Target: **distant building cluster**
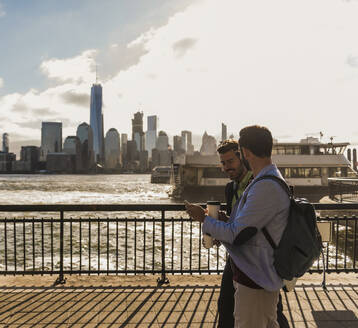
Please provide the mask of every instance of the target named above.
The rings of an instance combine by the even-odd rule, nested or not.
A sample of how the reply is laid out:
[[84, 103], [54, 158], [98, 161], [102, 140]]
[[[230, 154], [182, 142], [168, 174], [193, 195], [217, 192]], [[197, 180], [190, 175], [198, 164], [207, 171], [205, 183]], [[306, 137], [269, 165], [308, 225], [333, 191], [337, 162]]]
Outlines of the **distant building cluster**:
[[[159, 123], [157, 115], [147, 116], [147, 132], [143, 127], [143, 112], [136, 112], [132, 120], [132, 129], [131, 140], [128, 139], [128, 135], [124, 133], [120, 134], [115, 128], [110, 128], [104, 136], [102, 86], [96, 83], [91, 86], [90, 109], [90, 124], [83, 122], [77, 128], [76, 135], [68, 136], [63, 141], [62, 128], [62, 122], [42, 122], [41, 131], [41, 146], [21, 146], [20, 160], [16, 160], [16, 154], [9, 152], [9, 136], [6, 132], [2, 136], [2, 150], [0, 154], [0, 173], [33, 173], [37, 172], [60, 173], [123, 173], [127, 172], [142, 173], [148, 172], [157, 166], [169, 166], [173, 164], [185, 164], [185, 155], [194, 155], [194, 147], [192, 143], [192, 133], [186, 130], [173, 137], [173, 147], [169, 142], [169, 138], [166, 132], [158, 130]], [[195, 155], [211, 155], [216, 153], [216, 139], [205, 132], [200, 151]], [[222, 123], [222, 138], [226, 137], [227, 131], [226, 126]]]

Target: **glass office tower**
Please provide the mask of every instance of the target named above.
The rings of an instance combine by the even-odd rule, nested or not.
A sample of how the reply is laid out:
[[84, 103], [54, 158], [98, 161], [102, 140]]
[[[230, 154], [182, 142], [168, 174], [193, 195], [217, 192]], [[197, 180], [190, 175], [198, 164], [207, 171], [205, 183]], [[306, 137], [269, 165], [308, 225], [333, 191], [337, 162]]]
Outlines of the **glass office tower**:
[[93, 84], [91, 88], [91, 92], [90, 115], [90, 125], [92, 129], [93, 135], [93, 146], [95, 162], [102, 164], [104, 163], [104, 137], [103, 124], [102, 101], [102, 86], [99, 84]]
[[46, 161], [47, 155], [49, 153], [55, 153], [62, 152], [62, 122], [42, 122], [41, 133], [41, 142], [40, 161]]

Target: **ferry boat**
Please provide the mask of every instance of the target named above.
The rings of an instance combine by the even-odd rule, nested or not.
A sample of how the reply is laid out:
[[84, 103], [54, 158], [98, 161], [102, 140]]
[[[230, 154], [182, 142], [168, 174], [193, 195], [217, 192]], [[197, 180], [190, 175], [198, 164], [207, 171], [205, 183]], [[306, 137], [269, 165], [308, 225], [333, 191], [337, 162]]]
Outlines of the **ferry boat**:
[[174, 176], [178, 174], [178, 165], [174, 164], [175, 165], [167, 166], [157, 166], [152, 169], [151, 174], [151, 183], [168, 184], [173, 184], [174, 182]]
[[[295, 196], [305, 198], [312, 202], [317, 202], [323, 197], [329, 195], [329, 188], [328, 179], [333, 177], [336, 178], [357, 178], [357, 174], [353, 170], [350, 163], [344, 154], [349, 143], [322, 143], [316, 138], [309, 137], [296, 143], [273, 143], [272, 159], [289, 185], [293, 186]], [[203, 156], [198, 153], [191, 156], [186, 156], [185, 160], [185, 164], [179, 166], [178, 172], [172, 188], [169, 194], [172, 198], [180, 200], [186, 199], [189, 201], [204, 202], [208, 200], [212, 200], [225, 201], [224, 190], [226, 184], [230, 181], [222, 171], [218, 155]]]

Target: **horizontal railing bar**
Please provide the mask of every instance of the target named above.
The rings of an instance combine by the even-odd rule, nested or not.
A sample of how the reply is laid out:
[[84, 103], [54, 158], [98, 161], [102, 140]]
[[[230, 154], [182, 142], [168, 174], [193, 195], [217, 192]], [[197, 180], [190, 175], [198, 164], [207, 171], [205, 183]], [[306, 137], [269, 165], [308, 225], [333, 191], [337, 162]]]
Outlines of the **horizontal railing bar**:
[[317, 217], [317, 221], [332, 221], [343, 220], [354, 221], [358, 221], [358, 217], [352, 216], [342, 217], [338, 217], [338, 216], [336, 217]]
[[[121, 218], [64, 218], [63, 221], [64, 222], [80, 223], [78, 222], [86, 223], [91, 222], [95, 223], [102, 222], [100, 223], [113, 222], [126, 222], [124, 221], [131, 222], [162, 222], [162, 218], [128, 218], [125, 217]], [[43, 223], [41, 222], [47, 223], [51, 222], [53, 223], [57, 223], [61, 222], [61, 219], [57, 218], [11, 218], [0, 218], [0, 223], [12, 223], [14, 222], [19, 223], [26, 222]], [[189, 222], [192, 220], [188, 218], [168, 218], [165, 220], [172, 222], [172, 221], [177, 222]]]
[[[160, 274], [162, 270], [98, 270], [64, 270], [63, 273], [68, 275], [75, 274], [131, 274]], [[29, 270], [25, 271], [0, 271], [0, 275], [30, 275], [40, 275], [44, 274], [53, 275], [59, 274], [61, 272], [59, 270], [55, 271], [40, 271], [36, 270], [34, 271]], [[167, 269], [164, 271], [168, 274], [180, 274], [203, 273], [222, 273], [224, 269], [220, 270], [214, 269], [210, 269], [174, 270]], [[350, 269], [339, 268], [335, 269], [325, 269], [326, 273], [358, 273], [358, 269]], [[311, 269], [306, 272], [311, 274], [316, 273], [323, 274], [323, 269]]]
[[[113, 222], [153, 222], [158, 223], [162, 222], [162, 218], [128, 218], [125, 217], [121, 218], [67, 218], [63, 219], [63, 222], [68, 223], [88, 223], [90, 222], [95, 223], [102, 222], [100, 223]], [[56, 218], [4, 218], [0, 218], [0, 223], [14, 223], [14, 222], [19, 224], [24, 222], [27, 223], [60, 223], [62, 219]], [[317, 217], [317, 221], [334, 221], [341, 220], [358, 221], [358, 217], [352, 216], [345, 217], [341, 216], [335, 217]], [[188, 217], [186, 218], [166, 218], [165, 220], [168, 222], [189, 222], [192, 220]]]
[[[90, 273], [96, 274], [100, 273], [107, 274], [122, 274], [130, 274], [141, 273], [145, 274], [146, 273], [151, 274], [155, 273], [156, 274], [160, 274], [162, 270], [117, 270], [71, 270], [63, 270], [64, 275], [65, 274], [92, 274]], [[52, 275], [59, 274], [61, 270], [51, 271], [52, 270], [46, 271], [41, 271], [37, 270], [33, 271], [29, 270], [23, 271], [0, 271], [0, 274], [5, 275], [10, 275], [19, 274], [23, 275], [42, 274], [48, 274]]]
[[[84, 211], [96, 212], [133, 211], [185, 211], [185, 207], [184, 204], [174, 204], [166, 203], [164, 204], [91, 204], [64, 204], [42, 205], [0, 205], [0, 212], [57, 212], [61, 211], [68, 212], [86, 212]], [[314, 203], [313, 205], [316, 210], [345, 210], [354, 209], [358, 210], [358, 203], [348, 203], [328, 204]], [[227, 207], [224, 203], [221, 206], [222, 211]], [[204, 207], [206, 207], [206, 204], [198, 204]]]
[[[146, 274], [160, 274], [162, 270], [151, 270], [146, 270], [71, 270], [63, 270], [63, 273], [68, 275], [73, 274], [96, 274], [100, 273], [105, 274]], [[13, 275], [18, 274], [25, 275], [46, 274], [55, 275], [60, 273], [59, 269], [55, 271], [48, 270], [50, 271], [39, 271], [37, 270], [33, 271], [29, 270], [23, 271], [0, 271], [0, 275]], [[206, 269], [180, 270], [167, 270], [166, 268], [165, 273], [175, 274], [175, 273], [179, 274], [183, 273], [184, 274], [189, 273], [187, 274], [194, 273], [220, 273], [224, 270], [211, 269], [213, 270]]]
[[[358, 273], [358, 269], [348, 268], [346, 269], [342, 268], [338, 268], [336, 269], [325, 269], [325, 272], [328, 273]], [[320, 274], [323, 273], [323, 269], [310, 269], [306, 272], [312, 274], [316, 273]]]
[[321, 203], [313, 203], [314, 208], [317, 210], [358, 210], [358, 202], [354, 203], [331, 203], [327, 204]]
[[[55, 204], [51, 205], [0, 205], [0, 212], [56, 212], [60, 211], [69, 212], [83, 212], [87, 211], [94, 212], [109, 211], [107, 212], [120, 211], [185, 211], [185, 206], [182, 204], [97, 204], [93, 205], [89, 204]], [[201, 204], [199, 205], [206, 206], [205, 204]]]
[[[71, 270], [64, 270], [63, 273], [71, 275], [72, 274], [97, 274], [99, 273], [114, 274], [160, 274], [162, 270]], [[41, 271], [37, 270], [33, 271], [29, 270], [23, 271], [0, 271], [0, 275], [8, 275], [8, 276], [20, 274], [23, 275], [37, 275], [44, 274], [55, 275], [60, 273], [60, 270], [52, 271], [51, 270], [45, 271]], [[209, 269], [194, 269], [190, 270], [182, 269], [174, 270], [166, 269], [165, 272], [171, 274], [209, 273], [220, 273], [225, 270]], [[335, 269], [325, 269], [326, 273], [358, 273], [358, 269], [350, 269], [339, 268]], [[319, 269], [309, 269], [307, 272], [311, 274], [316, 273], [323, 273], [323, 270]]]

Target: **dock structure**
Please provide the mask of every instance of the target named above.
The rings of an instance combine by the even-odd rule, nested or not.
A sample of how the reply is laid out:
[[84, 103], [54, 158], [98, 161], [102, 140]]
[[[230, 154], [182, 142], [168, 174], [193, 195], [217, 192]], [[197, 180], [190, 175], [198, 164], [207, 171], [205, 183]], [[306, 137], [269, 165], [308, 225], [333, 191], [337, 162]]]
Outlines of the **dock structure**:
[[[217, 327], [217, 303], [220, 287], [220, 275], [185, 276], [179, 275], [172, 277], [169, 285], [158, 286], [153, 276], [90, 276], [70, 276], [65, 285], [54, 286], [52, 277], [18, 277], [8, 276], [0, 277], [0, 327], [149, 327], [153, 328], [184, 327]], [[300, 279], [295, 291], [286, 293], [282, 292], [284, 312], [292, 328], [348, 328], [358, 327], [358, 288], [356, 274], [329, 274], [327, 291], [320, 286], [322, 278], [320, 274], [306, 275]]]
[[330, 199], [339, 202], [358, 202], [358, 179], [354, 178], [328, 178], [329, 196]]

